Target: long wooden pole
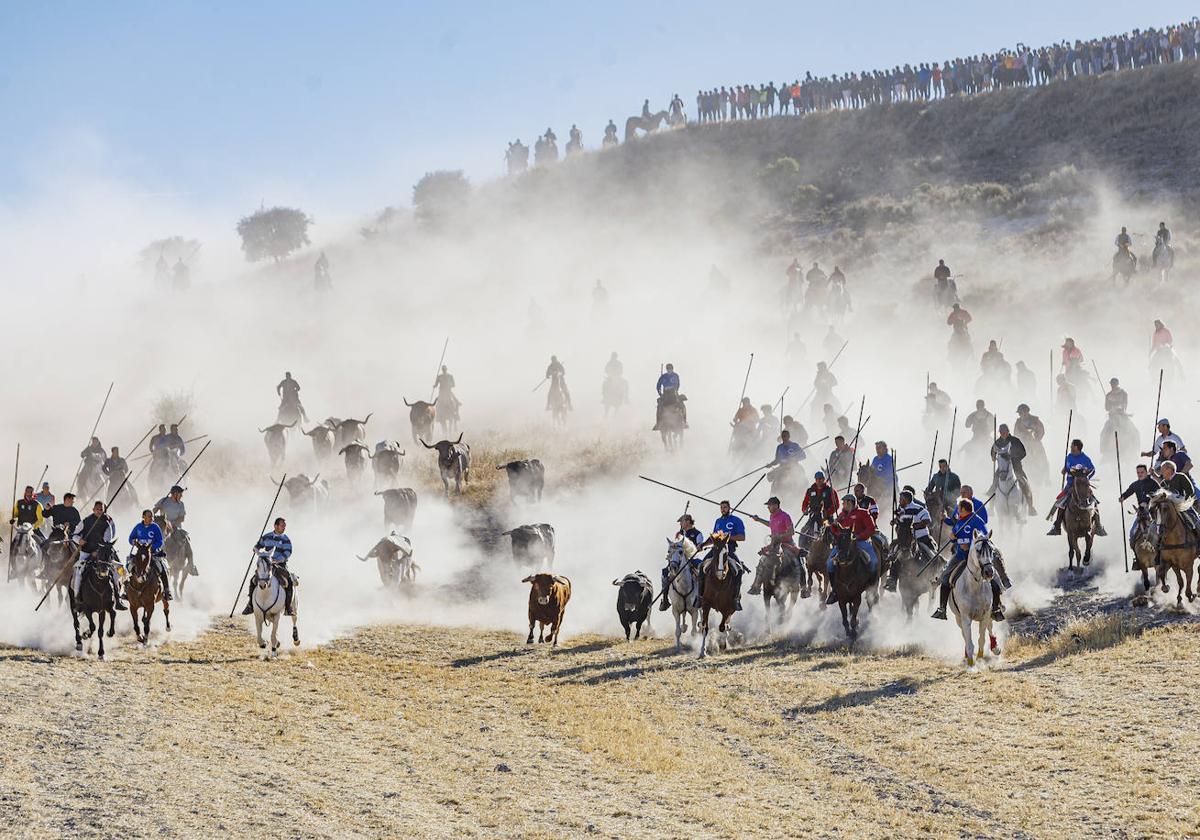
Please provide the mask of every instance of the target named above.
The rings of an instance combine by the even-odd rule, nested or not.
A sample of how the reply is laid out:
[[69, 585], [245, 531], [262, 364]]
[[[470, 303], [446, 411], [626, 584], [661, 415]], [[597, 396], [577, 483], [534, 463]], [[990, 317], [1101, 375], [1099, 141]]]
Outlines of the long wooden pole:
[[[287, 478], [287, 474], [285, 472], [282, 477], [263, 525], [259, 532], [260, 537], [266, 530], [267, 525], [269, 524], [279, 497]], [[252, 549], [251, 557], [245, 573], [229, 615], [232, 619], [249, 575], [250, 569], [254, 561], [255, 554]]]
[[444, 361], [447, 349], [448, 347], [449, 335], [445, 340], [442, 352], [436, 369], [435, 370], [435, 377], [434, 384], [431, 388], [431, 395], [430, 400], [432, 400], [436, 391], [436, 382], [437, 378], [440, 374], [441, 367]]
[[[1123, 501], [1119, 503], [1122, 521], [1122, 543], [1124, 552], [1125, 572], [1129, 573], [1128, 540], [1128, 532], [1126, 520], [1126, 513]], [[1123, 492], [1124, 488], [1121, 473], [1121, 465], [1119, 439], [1119, 434], [1118, 430], [1114, 429], [1114, 440], [1117, 465], [1118, 483], [1119, 492]]]
[[1164, 370], [1160, 368], [1160, 373], [1158, 385], [1158, 392], [1156, 400], [1156, 406], [1153, 419], [1154, 429], [1151, 439], [1151, 445], [1149, 454], [1151, 458], [1151, 471], [1153, 471], [1154, 465], [1154, 457], [1156, 454], [1154, 444], [1157, 438], [1158, 434], [1157, 428], [1160, 417], [1159, 412], [1161, 408], [1161, 399]]
[[[88, 444], [90, 445], [91, 438], [94, 437], [99, 424], [114, 386], [115, 382], [110, 382], [110, 385], [88, 439]], [[75, 475], [67, 492], [73, 492], [75, 488], [75, 483], [78, 479], [84, 464], [84, 459], [81, 458]]]
[[9, 548], [9, 559], [7, 571], [7, 580], [11, 581], [15, 571], [15, 559], [11, 548], [13, 541], [18, 478], [20, 454], [20, 443], [18, 443], [16, 449], [16, 455], [14, 468], [14, 472], [12, 500], [12, 508], [10, 511], [10, 536], [8, 544]]
[[860, 402], [860, 410], [858, 418], [858, 423], [853, 443], [851, 444], [852, 458], [851, 470], [849, 470], [850, 476], [847, 486], [846, 493], [849, 494], [856, 474], [857, 464], [857, 453], [856, 446], [860, 436], [863, 424], [863, 412], [865, 408], [865, 393]]
[[1070, 451], [1071, 432], [1073, 417], [1073, 408], [1069, 411], [1066, 441], [1063, 462], [1063, 468], [1062, 481], [1060, 485], [1060, 492], [1065, 486], [1067, 477], [1066, 472], [1066, 458]]

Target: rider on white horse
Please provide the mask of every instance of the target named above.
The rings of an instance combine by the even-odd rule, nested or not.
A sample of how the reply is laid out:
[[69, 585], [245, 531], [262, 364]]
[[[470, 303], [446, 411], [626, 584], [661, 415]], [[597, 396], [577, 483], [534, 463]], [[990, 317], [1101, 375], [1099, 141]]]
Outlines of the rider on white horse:
[[[900, 492], [893, 522], [904, 523], [910, 526], [918, 556], [927, 561], [936, 553], [936, 547], [929, 533], [929, 528], [932, 522], [930, 513], [926, 505], [915, 499], [915, 489], [907, 484]], [[899, 564], [893, 562], [889, 569], [885, 587], [887, 591], [894, 592], [898, 588]]]
[[[162, 585], [164, 601], [171, 601], [173, 597], [170, 588], [163, 548], [164, 540], [162, 530], [154, 520], [152, 511], [148, 509], [142, 512], [142, 519], [132, 530], [129, 537], [130, 546], [147, 545], [151, 548], [151, 565], [158, 574]], [[132, 565], [135, 555], [132, 550], [126, 564], [126, 569], [132, 572]]]
[[[696, 528], [693, 518], [688, 514], [683, 514], [678, 520], [679, 528], [675, 535], [674, 540], [688, 539], [698, 548], [705, 540], [704, 534]], [[666, 611], [669, 607], [668, 593], [669, 587], [669, 566], [664, 566], [661, 575], [662, 592], [659, 607], [659, 611]], [[697, 551], [690, 560], [699, 581], [700, 577], [698, 571], [703, 558]]]
[[[73, 541], [79, 548], [79, 554], [75, 563], [71, 590], [77, 598], [80, 594], [83, 571], [91, 554], [100, 549], [103, 543], [113, 543], [116, 539], [115, 524], [110, 516], [106, 515], [104, 502], [96, 501], [93, 507], [93, 513], [80, 522], [73, 535]], [[110, 569], [110, 578], [113, 590], [114, 610], [126, 610], [127, 606], [122, 600], [120, 580], [114, 563]]]
[[[274, 522], [273, 530], [264, 534], [254, 546], [254, 550], [261, 555], [266, 556], [270, 561], [272, 569], [285, 592], [285, 615], [292, 615], [293, 584], [292, 577], [286, 565], [292, 552], [292, 544], [285, 532], [287, 523], [283, 517], [278, 517]], [[252, 578], [248, 587], [248, 599], [246, 607], [242, 610], [242, 615], [253, 615], [252, 597], [257, 582]]]
[[[945, 523], [951, 526], [955, 546], [953, 558], [944, 571], [940, 580], [939, 605], [930, 618], [947, 620], [946, 610], [953, 578], [956, 572], [966, 564], [976, 530], [988, 533], [986, 520], [979, 516], [971, 499], [963, 498], [958, 501], [954, 518], [947, 517]], [[993, 597], [992, 618], [996, 621], [1003, 621], [1005, 617], [1001, 601], [1001, 584], [994, 576], [991, 582]]]

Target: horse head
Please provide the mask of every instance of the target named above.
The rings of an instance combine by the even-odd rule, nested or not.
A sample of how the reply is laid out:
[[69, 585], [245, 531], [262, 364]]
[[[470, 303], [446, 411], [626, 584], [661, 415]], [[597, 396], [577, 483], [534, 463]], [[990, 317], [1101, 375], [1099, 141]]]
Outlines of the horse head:
[[150, 545], [139, 543], [134, 546], [132, 558], [130, 580], [140, 585], [147, 579], [149, 573], [152, 556]]
[[971, 549], [969, 553], [971, 563], [978, 567], [980, 577], [984, 580], [991, 580], [994, 574], [994, 562], [995, 550], [991, 543], [991, 537], [990, 533], [977, 530], [973, 533]]
[[716, 579], [723, 581], [729, 573], [728, 557], [730, 536], [722, 532], [716, 532], [711, 535], [713, 550], [713, 556], [716, 561], [714, 572]]

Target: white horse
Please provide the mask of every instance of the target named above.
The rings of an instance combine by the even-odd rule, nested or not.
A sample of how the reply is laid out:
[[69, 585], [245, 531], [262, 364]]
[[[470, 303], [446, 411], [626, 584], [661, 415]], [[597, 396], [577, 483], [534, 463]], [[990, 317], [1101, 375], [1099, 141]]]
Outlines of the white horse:
[[[256, 637], [260, 649], [266, 649], [267, 644], [263, 637], [263, 626], [268, 620], [271, 624], [270, 655], [275, 656], [280, 646], [277, 635], [280, 618], [283, 614], [285, 602], [285, 593], [282, 585], [274, 574], [273, 563], [266, 552], [258, 554], [254, 591], [252, 597], [253, 612], [256, 623]], [[294, 645], [300, 645], [297, 625], [298, 607], [298, 594], [293, 584], [293, 629], [292, 636]]]
[[976, 649], [973, 641], [972, 622], [978, 623], [978, 659], [984, 659], [989, 649], [998, 656], [1000, 652], [997, 640], [991, 632], [992, 588], [991, 583], [994, 573], [994, 550], [990, 541], [990, 535], [975, 530], [965, 567], [959, 574], [951, 594], [950, 604], [965, 640], [964, 658], [969, 670], [974, 671], [976, 662]]
[[668, 589], [668, 598], [675, 622], [676, 648], [677, 654], [682, 651], [681, 638], [687, 626], [687, 616], [691, 616], [691, 632], [693, 636], [699, 629], [699, 583], [689, 561], [698, 551], [693, 542], [685, 537], [678, 541], [668, 540], [667, 566], [668, 578], [671, 582]]
[[16, 526], [12, 549], [13, 579], [21, 583], [26, 583], [32, 588], [36, 588], [35, 576], [39, 572], [41, 552], [33, 536], [33, 523], [23, 523]]
[[995, 469], [996, 511], [999, 518], [1014, 525], [1018, 534], [1024, 526], [1027, 516], [1027, 510], [1024, 497], [1010, 457], [1009, 448], [1006, 446], [997, 450]]

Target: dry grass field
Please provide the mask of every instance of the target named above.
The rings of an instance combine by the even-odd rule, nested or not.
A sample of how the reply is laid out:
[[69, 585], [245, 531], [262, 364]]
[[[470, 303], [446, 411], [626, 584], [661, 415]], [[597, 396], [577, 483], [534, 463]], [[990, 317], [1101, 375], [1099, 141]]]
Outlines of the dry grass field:
[[195, 641], [145, 650], [120, 647], [106, 664], [9, 648], [0, 650], [0, 681], [5, 686], [0, 811], [7, 833], [24, 836], [340, 836], [520, 837], [975, 836], [979, 837], [1188, 836], [1199, 834], [1200, 734], [1190, 706], [1200, 674], [1200, 628], [1180, 626], [1133, 634], [1112, 618], [1081, 625], [1041, 642], [1014, 639], [1000, 664], [978, 674], [909, 651], [860, 655], [841, 648], [809, 650], [783, 643], [747, 647], [700, 663], [660, 639], [631, 643], [596, 637], [575, 638], [555, 652], [508, 633], [401, 626], [370, 627], [345, 640], [264, 663], [241, 623], [221, 622]]

